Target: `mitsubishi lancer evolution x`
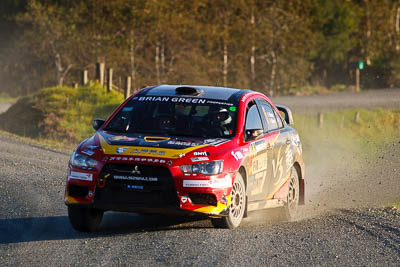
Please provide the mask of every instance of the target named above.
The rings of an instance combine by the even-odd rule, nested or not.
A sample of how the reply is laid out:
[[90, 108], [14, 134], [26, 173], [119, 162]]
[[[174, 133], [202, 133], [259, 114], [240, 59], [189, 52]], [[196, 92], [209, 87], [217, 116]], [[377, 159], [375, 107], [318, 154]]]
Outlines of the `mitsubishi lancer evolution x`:
[[251, 211], [269, 208], [279, 208], [289, 221], [295, 218], [298, 205], [304, 204], [305, 185], [304, 180], [304, 164], [302, 158], [302, 146], [297, 131], [292, 127], [293, 121], [291, 110], [284, 106], [276, 106], [263, 94], [250, 90], [202, 86], [161, 85], [142, 89], [125, 100], [107, 120], [93, 119], [95, 134], [78, 145], [70, 158], [66, 183], [65, 200], [71, 225], [78, 231], [98, 231], [104, 211], [115, 211], [145, 213], [197, 215], [201, 214], [209, 217], [215, 227], [235, 229]]

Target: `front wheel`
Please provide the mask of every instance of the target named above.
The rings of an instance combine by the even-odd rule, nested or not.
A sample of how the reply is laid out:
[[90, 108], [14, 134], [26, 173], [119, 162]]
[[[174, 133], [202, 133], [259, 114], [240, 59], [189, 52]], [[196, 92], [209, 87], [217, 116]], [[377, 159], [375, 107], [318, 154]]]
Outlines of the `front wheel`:
[[243, 178], [240, 173], [237, 173], [235, 180], [232, 187], [231, 198], [231, 202], [229, 208], [229, 212], [227, 216], [219, 218], [212, 218], [211, 221], [214, 226], [218, 228], [225, 228], [232, 229], [237, 228], [240, 224], [242, 220], [244, 214], [246, 202], [246, 193], [245, 186]]
[[299, 196], [300, 192], [299, 187], [299, 180], [297, 171], [293, 166], [291, 169], [290, 179], [287, 198], [287, 202], [284, 208], [284, 213], [287, 221], [293, 221], [296, 219], [297, 215], [298, 208], [299, 202]]
[[68, 214], [70, 222], [73, 228], [79, 231], [84, 232], [94, 232], [99, 230], [104, 211], [101, 210], [90, 208], [75, 206], [68, 206]]

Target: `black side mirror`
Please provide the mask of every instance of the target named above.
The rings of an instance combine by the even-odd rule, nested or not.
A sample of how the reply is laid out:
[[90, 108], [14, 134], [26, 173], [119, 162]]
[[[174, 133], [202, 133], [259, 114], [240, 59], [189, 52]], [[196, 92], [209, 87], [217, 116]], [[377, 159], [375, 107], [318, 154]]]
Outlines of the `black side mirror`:
[[249, 129], [245, 131], [245, 141], [250, 141], [254, 140], [263, 135], [263, 130], [261, 129]]
[[105, 122], [105, 120], [103, 119], [94, 119], [92, 122], [92, 124], [93, 128], [97, 131]]
[[287, 107], [282, 105], [276, 105], [276, 106], [280, 112], [284, 114], [284, 119], [288, 125], [293, 125], [294, 123], [294, 122], [291, 110]]

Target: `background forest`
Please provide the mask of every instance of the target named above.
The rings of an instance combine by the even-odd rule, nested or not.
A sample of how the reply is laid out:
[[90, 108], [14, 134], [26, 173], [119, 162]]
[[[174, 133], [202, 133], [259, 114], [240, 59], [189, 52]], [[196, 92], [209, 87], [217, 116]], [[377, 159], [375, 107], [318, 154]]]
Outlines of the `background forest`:
[[0, 8], [0, 91], [16, 96], [32, 92], [44, 87], [68, 85], [79, 82], [80, 72], [84, 69], [89, 70], [89, 76], [94, 78], [95, 62], [105, 62], [106, 68], [113, 68], [117, 85], [127, 76], [132, 76], [132, 87], [137, 89], [147, 85], [160, 83], [214, 85], [254, 89], [272, 95], [281, 94], [307, 87], [324, 87], [332, 90], [348, 88], [355, 84], [355, 71], [359, 61], [365, 61], [365, 67], [361, 72], [361, 84], [364, 89], [400, 86], [400, 0], [299, 0], [283, 1], [261, 0], [232, 0], [228, 1], [208, 0], [67, 0], [1, 0]]

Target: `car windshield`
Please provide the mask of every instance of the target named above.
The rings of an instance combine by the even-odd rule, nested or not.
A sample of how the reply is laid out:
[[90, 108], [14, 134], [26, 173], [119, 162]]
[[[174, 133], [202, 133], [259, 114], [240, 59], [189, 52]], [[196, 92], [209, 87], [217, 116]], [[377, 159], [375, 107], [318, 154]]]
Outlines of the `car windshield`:
[[138, 133], [158, 135], [167, 135], [212, 138], [232, 138], [235, 133], [236, 115], [237, 107], [231, 103], [218, 101], [193, 98], [184, 98], [191, 101], [182, 102], [164, 101], [140, 101], [140, 99], [147, 99], [152, 100], [157, 99], [162, 100], [166, 97], [139, 98], [135, 97], [122, 108], [105, 128], [105, 131], [124, 133]]

